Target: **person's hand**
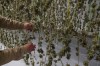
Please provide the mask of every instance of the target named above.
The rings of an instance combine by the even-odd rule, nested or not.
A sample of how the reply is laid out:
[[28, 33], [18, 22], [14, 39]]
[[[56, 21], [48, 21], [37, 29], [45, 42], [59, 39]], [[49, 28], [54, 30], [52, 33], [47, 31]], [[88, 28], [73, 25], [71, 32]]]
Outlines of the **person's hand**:
[[33, 24], [28, 22], [25, 22], [24, 25], [24, 29], [32, 31], [33, 27]]
[[28, 43], [24, 45], [24, 46], [28, 53], [29, 52], [30, 54], [31, 51], [35, 51], [36, 45], [35, 46], [32, 42], [28, 42]]

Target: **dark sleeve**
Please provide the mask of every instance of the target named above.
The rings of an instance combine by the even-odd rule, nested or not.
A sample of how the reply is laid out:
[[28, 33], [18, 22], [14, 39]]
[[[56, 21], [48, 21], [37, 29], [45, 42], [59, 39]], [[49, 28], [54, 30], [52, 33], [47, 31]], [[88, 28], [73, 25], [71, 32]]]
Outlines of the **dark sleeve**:
[[22, 29], [23, 28], [23, 24], [24, 23], [20, 22], [14, 20], [8, 19], [5, 17], [0, 16], [0, 26], [1, 28], [14, 29]]

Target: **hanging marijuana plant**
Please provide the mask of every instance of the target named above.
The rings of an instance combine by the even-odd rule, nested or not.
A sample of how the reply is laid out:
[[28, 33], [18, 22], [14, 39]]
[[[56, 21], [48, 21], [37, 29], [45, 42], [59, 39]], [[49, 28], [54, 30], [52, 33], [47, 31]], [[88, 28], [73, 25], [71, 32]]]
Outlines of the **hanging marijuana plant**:
[[[25, 21], [30, 22], [34, 24], [34, 31], [29, 32], [25, 31], [16, 30], [14, 31], [8, 31], [10, 30], [0, 28], [0, 42], [4, 44], [8, 47], [13, 47], [22, 45], [29, 40], [35, 40], [37, 39], [36, 37], [37, 35], [38, 37], [38, 44], [37, 42], [38, 48], [37, 53], [38, 51], [39, 55], [40, 59], [44, 59], [44, 56], [48, 62], [45, 62], [39, 61], [37, 62], [41, 65], [39, 66], [52, 66], [53, 62], [61, 61], [61, 59], [65, 56], [68, 61], [71, 57], [71, 49], [70, 45], [72, 41], [73, 36], [74, 37], [77, 39], [76, 56], [78, 56], [78, 63], [74, 66], [79, 66], [80, 51], [80, 47], [84, 47], [87, 51], [87, 59], [88, 61], [84, 61], [83, 64], [84, 66], [88, 66], [89, 61], [93, 59], [94, 58], [96, 59], [94, 60], [100, 61], [100, 0], [0, 0], [0, 15], [7, 17], [13, 20], [16, 20], [21, 22]], [[34, 56], [30, 54], [26, 54], [24, 58], [27, 65], [29, 65], [29, 60], [28, 60], [30, 57], [30, 63], [34, 66], [35, 64], [34, 58], [31, 58]], [[56, 49], [55, 49], [59, 42], [61, 42], [62, 47], [63, 46], [59, 51], [60, 52], [56, 52]], [[43, 49], [43, 41], [45, 41], [46, 45], [46, 53]], [[87, 41], [87, 38], [91, 38], [92, 42], [90, 45]], [[66, 64], [66, 66], [70, 66], [70, 64]], [[17, 35], [21, 35], [20, 37]], [[36, 36], [35, 35], [33, 34], [36, 34]], [[63, 64], [61, 65], [63, 66]]]

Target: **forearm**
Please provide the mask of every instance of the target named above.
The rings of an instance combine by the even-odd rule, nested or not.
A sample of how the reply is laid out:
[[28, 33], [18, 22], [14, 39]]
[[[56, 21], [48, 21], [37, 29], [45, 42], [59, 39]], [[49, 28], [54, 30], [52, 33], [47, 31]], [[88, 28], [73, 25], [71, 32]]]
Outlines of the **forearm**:
[[19, 47], [18, 49], [18, 47], [10, 49], [5, 49], [7, 50], [0, 51], [0, 66], [9, 62], [13, 60], [17, 60], [22, 59], [23, 56], [26, 52], [27, 54], [27, 51], [24, 46], [23, 47]]
[[12, 29], [12, 30], [17, 29], [23, 29], [23, 24], [24, 23], [20, 22], [14, 20], [8, 19], [5, 17], [0, 16], [0, 26], [1, 28]]

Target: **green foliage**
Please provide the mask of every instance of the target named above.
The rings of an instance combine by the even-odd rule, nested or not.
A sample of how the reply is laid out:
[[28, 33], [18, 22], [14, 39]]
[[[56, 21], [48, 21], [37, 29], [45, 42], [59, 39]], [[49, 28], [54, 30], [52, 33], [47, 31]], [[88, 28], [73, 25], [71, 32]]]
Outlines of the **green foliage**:
[[[80, 53], [80, 46], [84, 47], [88, 51], [87, 54], [87, 58], [88, 60], [92, 60], [92, 58], [96, 57], [96, 60], [100, 61], [100, 38], [99, 34], [100, 30], [100, 15], [97, 14], [100, 12], [100, 5], [97, 4], [97, 0], [74, 0], [76, 1], [70, 0], [0, 0], [0, 15], [10, 18], [10, 19], [15, 20], [22, 22], [26, 21], [35, 24], [34, 29], [35, 30], [31, 32], [33, 36], [29, 37], [28, 34], [29, 36], [28, 32], [18, 30], [12, 31], [11, 31], [4, 29], [0, 29], [0, 41], [6, 45], [6, 46], [11, 47], [19, 46], [25, 44], [25, 41], [26, 43], [29, 38], [29, 40], [36, 39], [34, 35], [34, 33], [37, 33], [39, 36], [38, 40], [38, 45], [39, 47], [37, 51], [38, 51], [40, 59], [41, 58], [49, 56], [48, 57], [48, 63], [45, 63], [46, 66], [51, 66], [52, 64], [53, 59], [59, 56], [59, 59], [55, 62], [60, 61], [63, 56], [66, 56], [67, 59], [70, 59], [71, 55], [71, 50], [70, 46], [69, 46], [71, 42], [71, 38], [76, 37], [77, 40], [78, 38], [78, 44], [77, 42], [78, 47], [76, 47], [76, 54], [78, 57], [79, 59]], [[57, 39], [59, 43], [60, 41], [64, 47], [57, 53], [55, 50], [55, 46], [57, 45], [57, 41], [56, 41]], [[42, 40], [46, 40], [45, 41], [47, 44], [46, 50], [46, 54], [47, 56], [44, 55], [44, 52], [42, 48]], [[92, 43], [91, 45], [87, 43], [86, 38], [89, 37], [92, 39]], [[27, 60], [31, 57], [28, 55], [27, 54], [25, 60], [28, 65], [29, 64]], [[84, 66], [88, 66], [88, 62], [90, 62], [85, 61], [83, 62]], [[20, 38], [18, 35], [18, 34], [22, 35], [21, 40]], [[70, 66], [70, 64], [66, 64], [66, 66]], [[32, 62], [33, 66], [34, 66], [34, 62]], [[43, 33], [43, 35], [40, 34]], [[90, 32], [91, 34], [91, 35], [89, 34]], [[79, 64], [75, 65], [78, 66], [78, 65]], [[98, 1], [99, 2], [100, 4], [100, 1]], [[54, 42], [56, 43], [53, 43]]]

